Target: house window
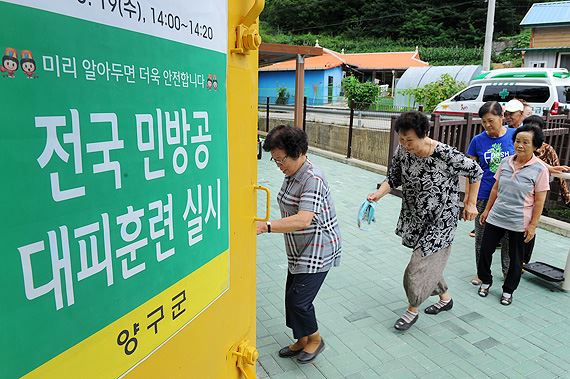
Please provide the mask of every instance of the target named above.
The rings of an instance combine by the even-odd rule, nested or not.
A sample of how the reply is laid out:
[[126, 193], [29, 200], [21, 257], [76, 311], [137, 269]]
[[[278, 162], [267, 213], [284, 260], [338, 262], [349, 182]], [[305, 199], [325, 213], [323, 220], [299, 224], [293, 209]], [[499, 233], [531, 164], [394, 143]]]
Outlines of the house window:
[[543, 68], [546, 67], [546, 62], [544, 61], [530, 61], [529, 63], [529, 67], [539, 68]]
[[562, 68], [566, 68], [570, 70], [570, 53], [559, 53], [557, 65], [557, 67]]

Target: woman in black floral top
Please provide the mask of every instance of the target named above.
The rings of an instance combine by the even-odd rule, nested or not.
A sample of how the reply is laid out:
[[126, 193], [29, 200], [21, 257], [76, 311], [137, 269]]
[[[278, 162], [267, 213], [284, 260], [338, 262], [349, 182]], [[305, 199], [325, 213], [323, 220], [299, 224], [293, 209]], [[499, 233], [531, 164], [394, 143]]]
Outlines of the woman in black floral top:
[[453, 302], [447, 290], [447, 285], [442, 277], [451, 249], [459, 217], [460, 205], [458, 192], [460, 175], [469, 178], [463, 216], [464, 220], [473, 220], [477, 214], [476, 205], [476, 198], [482, 171], [478, 164], [455, 149], [428, 137], [429, 121], [421, 112], [405, 112], [396, 120], [395, 129], [399, 136], [400, 145], [394, 154], [387, 177], [378, 190], [368, 195], [368, 200], [377, 201], [393, 189], [402, 186], [402, 207], [396, 229], [396, 234], [402, 237], [402, 244], [413, 249], [413, 254], [404, 274], [404, 287], [408, 298], [409, 306], [403, 316], [396, 321], [394, 327], [399, 330], [407, 330], [417, 321], [419, 305], [431, 295], [439, 295], [440, 300], [425, 309], [425, 313], [435, 314], [452, 308]]

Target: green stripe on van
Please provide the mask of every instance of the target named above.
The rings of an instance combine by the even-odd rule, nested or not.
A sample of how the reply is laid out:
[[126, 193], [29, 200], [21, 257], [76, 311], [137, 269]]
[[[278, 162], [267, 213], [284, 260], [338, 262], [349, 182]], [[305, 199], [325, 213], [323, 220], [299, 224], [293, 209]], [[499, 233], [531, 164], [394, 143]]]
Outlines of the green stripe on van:
[[480, 73], [477, 77], [476, 77], [471, 80], [477, 80], [485, 78], [490, 72], [491, 71], [488, 71]]
[[504, 78], [546, 78], [548, 77], [547, 72], [519, 72], [515, 73], [504, 73], [493, 76], [493, 79]]

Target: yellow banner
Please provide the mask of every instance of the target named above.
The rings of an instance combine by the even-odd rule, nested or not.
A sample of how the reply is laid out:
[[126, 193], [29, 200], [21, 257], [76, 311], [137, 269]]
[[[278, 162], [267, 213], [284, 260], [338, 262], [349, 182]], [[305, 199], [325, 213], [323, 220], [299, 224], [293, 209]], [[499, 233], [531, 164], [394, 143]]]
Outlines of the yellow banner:
[[[93, 335], [27, 374], [24, 378], [87, 378], [119, 377], [143, 359], [151, 354], [165, 342], [189, 323], [229, 288], [229, 252], [225, 251], [196, 271], [140, 306]], [[34, 354], [32, 348], [29, 354]]]

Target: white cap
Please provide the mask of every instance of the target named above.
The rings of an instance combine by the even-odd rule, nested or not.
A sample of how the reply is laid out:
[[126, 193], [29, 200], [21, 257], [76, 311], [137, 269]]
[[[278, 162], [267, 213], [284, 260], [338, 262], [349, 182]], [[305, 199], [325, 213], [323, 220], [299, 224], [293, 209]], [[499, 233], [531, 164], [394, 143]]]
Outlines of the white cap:
[[520, 101], [516, 99], [512, 99], [505, 104], [504, 111], [514, 113], [512, 112], [523, 111], [524, 109], [524, 105]]

